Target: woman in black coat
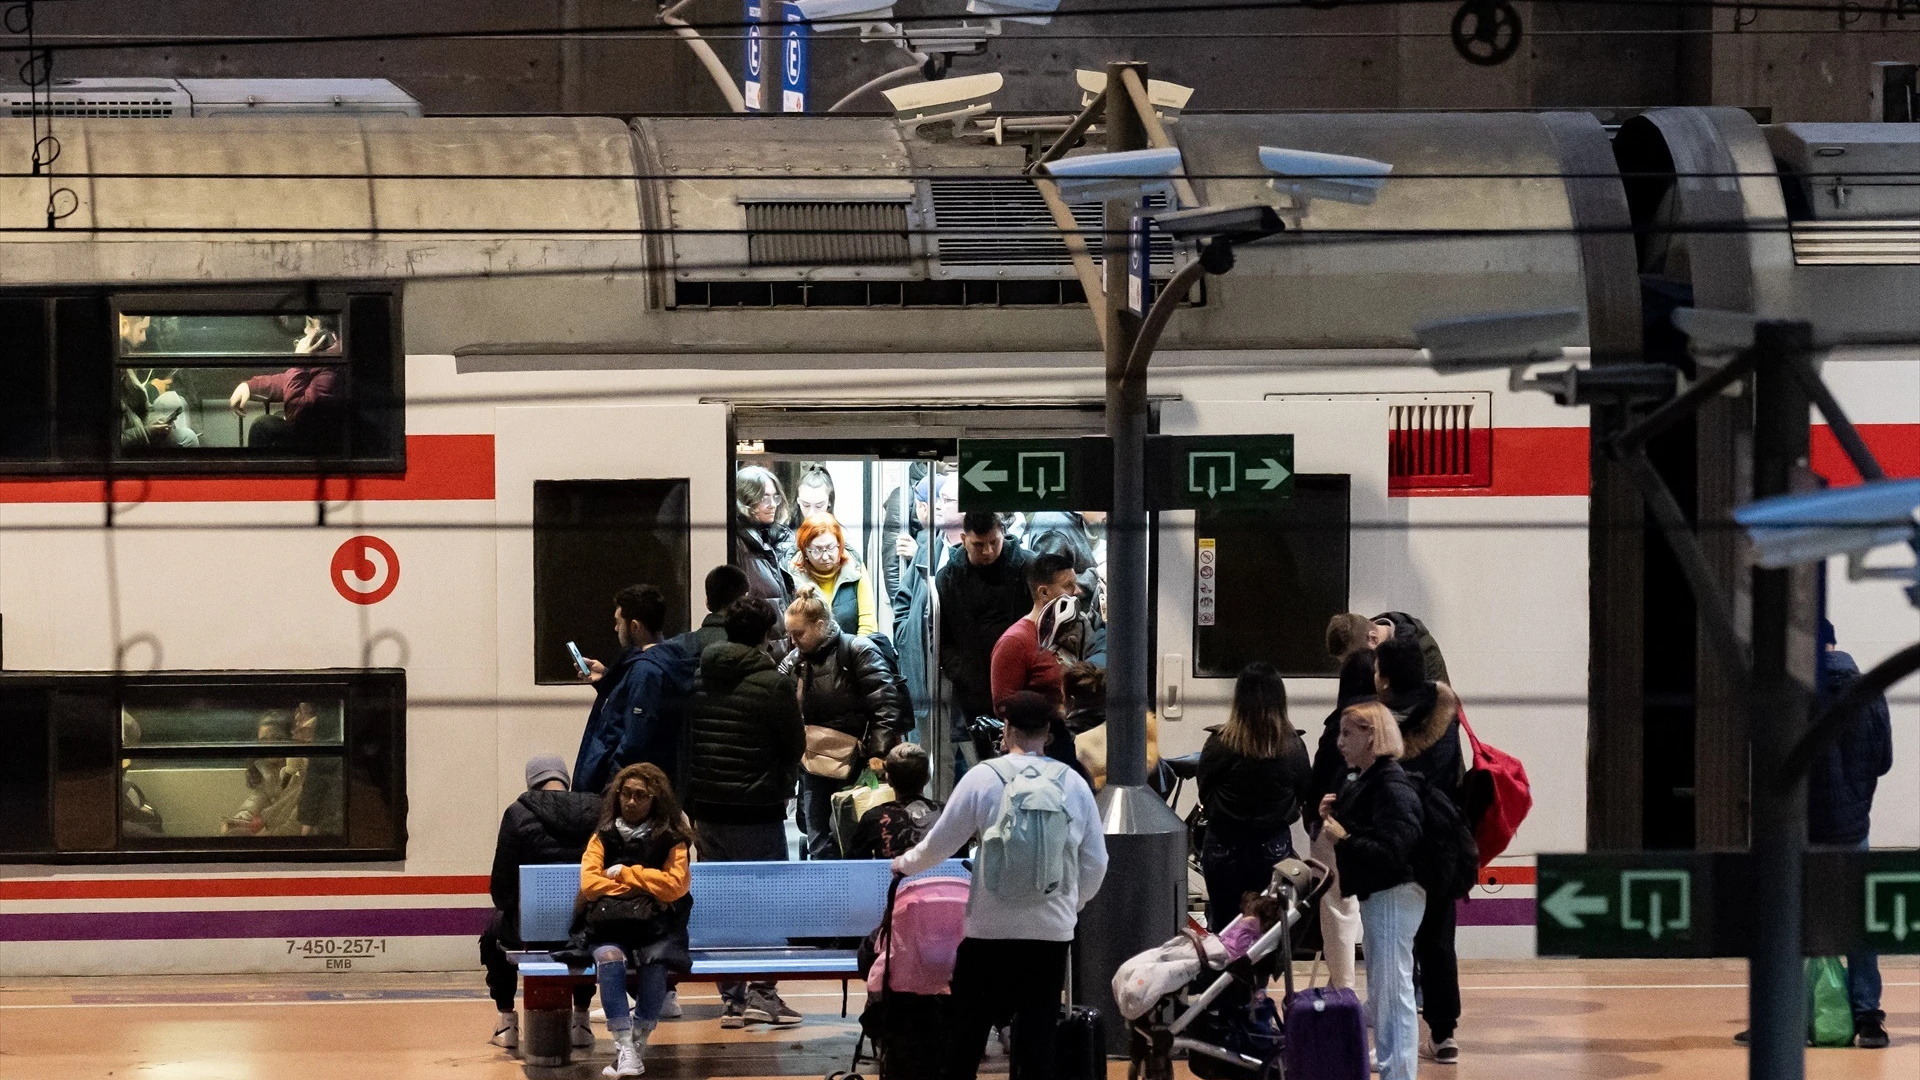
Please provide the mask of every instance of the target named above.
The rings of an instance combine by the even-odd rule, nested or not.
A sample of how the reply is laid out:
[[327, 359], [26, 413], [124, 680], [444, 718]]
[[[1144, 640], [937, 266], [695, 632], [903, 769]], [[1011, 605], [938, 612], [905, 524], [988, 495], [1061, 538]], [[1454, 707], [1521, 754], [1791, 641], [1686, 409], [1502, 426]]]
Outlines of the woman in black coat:
[[1270, 664], [1250, 664], [1237, 681], [1227, 724], [1213, 731], [1201, 753], [1196, 772], [1200, 800], [1207, 814], [1207, 829], [1201, 852], [1201, 864], [1208, 891], [1208, 927], [1217, 932], [1240, 913], [1243, 894], [1263, 890], [1270, 881], [1275, 863], [1293, 854], [1290, 826], [1300, 817], [1302, 793], [1311, 772], [1304, 742], [1288, 721], [1284, 681]]
[[1342, 890], [1359, 899], [1366, 944], [1367, 1004], [1382, 1080], [1415, 1080], [1417, 1065], [1417, 1015], [1413, 979], [1413, 942], [1425, 910], [1425, 892], [1414, 880], [1412, 856], [1421, 839], [1423, 816], [1420, 796], [1400, 764], [1401, 732], [1390, 711], [1375, 701], [1348, 707], [1342, 714], [1338, 747], [1346, 763], [1360, 774], [1337, 795], [1323, 796], [1320, 811], [1324, 833], [1332, 835]]

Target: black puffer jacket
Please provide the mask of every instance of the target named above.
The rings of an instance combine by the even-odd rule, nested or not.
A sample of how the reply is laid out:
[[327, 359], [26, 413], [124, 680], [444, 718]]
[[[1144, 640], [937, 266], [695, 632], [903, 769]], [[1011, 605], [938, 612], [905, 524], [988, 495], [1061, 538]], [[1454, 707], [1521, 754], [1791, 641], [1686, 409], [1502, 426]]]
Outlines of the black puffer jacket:
[[935, 582], [940, 604], [940, 668], [954, 684], [956, 702], [967, 716], [993, 716], [990, 670], [993, 649], [1007, 629], [1032, 610], [1033, 602], [1025, 581], [1026, 567], [1033, 556], [1008, 540], [998, 561], [985, 567], [971, 565], [962, 550], [939, 570]]
[[911, 725], [911, 716], [903, 720], [887, 663], [879, 648], [867, 638], [842, 632], [835, 626], [831, 635], [810, 653], [792, 652], [781, 662], [780, 671], [794, 678], [800, 688], [803, 724], [823, 726], [866, 739], [868, 750], [874, 756], [884, 755]]
[[1419, 793], [1397, 760], [1383, 756], [1346, 786], [1334, 804], [1332, 816], [1348, 833], [1334, 845], [1341, 891], [1359, 899], [1413, 880], [1412, 855], [1422, 835], [1423, 811]]
[[725, 824], [757, 824], [781, 820], [793, 786], [805, 740], [793, 683], [761, 648], [725, 642], [707, 648], [702, 654], [691, 707], [690, 732], [691, 759], [688, 798], [690, 816], [696, 820]]
[[[1890, 771], [1893, 759], [1890, 710], [1883, 694], [1857, 710], [1841, 733], [1813, 763], [1808, 788], [1809, 838], [1812, 843], [1854, 845], [1868, 839], [1871, 807], [1879, 778]], [[1845, 652], [1827, 651], [1822, 655], [1816, 710], [1821, 712], [1861, 676], [1856, 662]]]
[[1206, 809], [1208, 828], [1228, 844], [1259, 843], [1283, 830], [1300, 816], [1303, 790], [1310, 780], [1309, 760], [1303, 740], [1296, 736], [1287, 740], [1275, 758], [1260, 759], [1233, 752], [1224, 745], [1217, 730], [1206, 740], [1195, 772], [1200, 801]]
[[1460, 731], [1461, 703], [1447, 683], [1430, 683], [1411, 694], [1384, 701], [1399, 722], [1404, 742], [1401, 764], [1408, 773], [1417, 775], [1459, 803], [1461, 782], [1465, 772]]
[[791, 531], [780, 525], [762, 526], [736, 518], [733, 563], [747, 575], [750, 595], [767, 600], [782, 614], [795, 597], [795, 583], [784, 566], [780, 552], [783, 545], [791, 541]]
[[597, 828], [602, 799], [596, 794], [566, 791], [534, 790], [525, 792], [503, 813], [490, 878], [490, 893], [496, 909], [501, 913], [502, 938], [518, 941], [519, 867], [526, 864], [579, 863], [589, 840]]

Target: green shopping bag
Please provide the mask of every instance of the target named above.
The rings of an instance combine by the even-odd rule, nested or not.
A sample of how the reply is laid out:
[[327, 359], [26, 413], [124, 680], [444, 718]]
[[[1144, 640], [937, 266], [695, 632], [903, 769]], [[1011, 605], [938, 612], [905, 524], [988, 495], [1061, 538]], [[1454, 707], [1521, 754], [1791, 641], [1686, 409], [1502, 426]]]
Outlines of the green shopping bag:
[[1851, 1045], [1854, 1029], [1846, 972], [1840, 957], [1819, 957], [1806, 960], [1805, 973], [1809, 998], [1809, 1036], [1811, 1044], [1817, 1047], [1842, 1047]]

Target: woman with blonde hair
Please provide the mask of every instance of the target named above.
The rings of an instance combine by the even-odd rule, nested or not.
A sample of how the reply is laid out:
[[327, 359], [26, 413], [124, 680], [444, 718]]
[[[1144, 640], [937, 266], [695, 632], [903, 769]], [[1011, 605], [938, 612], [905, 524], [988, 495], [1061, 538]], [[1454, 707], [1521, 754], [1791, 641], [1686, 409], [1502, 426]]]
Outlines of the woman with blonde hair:
[[[644, 761], [621, 769], [606, 789], [599, 826], [582, 856], [580, 897], [586, 945], [592, 952], [608, 1029], [616, 1044], [616, 1062], [602, 1071], [610, 1079], [643, 1074], [642, 1054], [667, 1000], [669, 973], [686, 974], [690, 969], [687, 927], [691, 908], [689, 850], [694, 838], [664, 771]], [[636, 1005], [629, 1009], [627, 967], [630, 958], [637, 973]]]
[[1320, 810], [1324, 831], [1332, 836], [1342, 891], [1359, 899], [1366, 946], [1367, 1008], [1382, 1080], [1415, 1080], [1418, 1062], [1418, 1025], [1413, 976], [1413, 942], [1425, 910], [1425, 891], [1414, 880], [1412, 856], [1421, 839], [1423, 816], [1420, 796], [1398, 760], [1404, 749], [1399, 726], [1386, 706], [1370, 701], [1348, 706], [1342, 712], [1337, 746], [1347, 764], [1359, 774], [1337, 795], [1324, 796]]
[[1246, 667], [1236, 683], [1227, 724], [1212, 731], [1201, 752], [1196, 772], [1200, 800], [1206, 812], [1207, 828], [1201, 851], [1201, 864], [1208, 891], [1208, 924], [1216, 932], [1239, 915], [1244, 894], [1265, 889], [1276, 863], [1292, 855], [1291, 824], [1301, 816], [1300, 796], [1311, 775], [1305, 743], [1288, 719], [1285, 683], [1272, 665], [1258, 661]]
[[829, 514], [821, 513], [807, 518], [801, 523], [796, 539], [796, 550], [791, 566], [796, 581], [815, 586], [828, 606], [843, 633], [869, 636], [879, 631], [871, 578], [846, 546], [844, 533], [838, 521]]

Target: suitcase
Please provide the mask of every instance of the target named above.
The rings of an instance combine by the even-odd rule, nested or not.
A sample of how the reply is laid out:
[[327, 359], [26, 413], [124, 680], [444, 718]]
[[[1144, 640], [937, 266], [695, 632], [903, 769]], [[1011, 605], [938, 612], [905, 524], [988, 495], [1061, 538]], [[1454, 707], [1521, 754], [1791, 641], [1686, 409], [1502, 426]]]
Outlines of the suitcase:
[[[1055, 1047], [1055, 1080], [1105, 1080], [1107, 1056], [1104, 1019], [1097, 1009], [1078, 1006], [1064, 1006], [1056, 1022]], [[1016, 1047], [1020, 1038], [1019, 1025], [1017, 1018], [1011, 1031]], [[1009, 1080], [1024, 1080], [1017, 1069], [1010, 1072]]]
[[1283, 1054], [1286, 1075], [1293, 1080], [1368, 1080], [1369, 1072], [1366, 1022], [1359, 998], [1352, 989], [1311, 988], [1297, 993], [1286, 1007], [1284, 1028], [1285, 1048]]

